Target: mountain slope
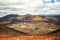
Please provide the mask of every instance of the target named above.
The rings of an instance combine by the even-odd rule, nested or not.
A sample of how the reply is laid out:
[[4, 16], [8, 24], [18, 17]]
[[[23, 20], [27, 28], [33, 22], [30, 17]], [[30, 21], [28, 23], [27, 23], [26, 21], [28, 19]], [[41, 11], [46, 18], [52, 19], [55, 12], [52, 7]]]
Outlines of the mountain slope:
[[[33, 16], [31, 15], [27, 16], [27, 15], [22, 16], [20, 15], [14, 15], [10, 14], [12, 15], [8, 15], [0, 19], [2, 19], [0, 22], [0, 27], [5, 26], [6, 26], [15, 30], [23, 32], [29, 35], [40, 35], [49, 33], [57, 30], [60, 29], [60, 24], [57, 23], [60, 23], [58, 20], [58, 19], [51, 17], [43, 16], [37, 15]], [[38, 19], [38, 20], [35, 19], [39, 18]], [[32, 20], [33, 19], [35, 20]]]

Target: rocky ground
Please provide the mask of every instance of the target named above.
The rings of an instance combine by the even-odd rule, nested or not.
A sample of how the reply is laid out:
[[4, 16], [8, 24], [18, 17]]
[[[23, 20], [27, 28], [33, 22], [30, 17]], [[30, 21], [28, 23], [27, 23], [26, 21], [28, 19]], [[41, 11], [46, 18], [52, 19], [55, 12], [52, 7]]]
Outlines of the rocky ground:
[[[25, 18], [25, 16], [24, 17], [22, 16], [22, 19], [21, 16], [18, 16], [18, 15], [17, 16], [16, 15], [13, 16], [13, 15], [12, 16], [10, 15], [10, 16], [8, 16], [8, 19], [7, 16], [6, 16], [0, 19], [0, 36], [4, 35], [3, 36], [19, 36], [19, 35], [22, 36], [22, 35], [24, 36], [27, 35], [27, 36], [30, 35], [30, 36], [41, 36], [42, 35], [48, 36], [48, 35], [54, 35], [55, 37], [56, 35], [59, 36], [60, 33], [60, 22], [59, 22], [59, 19], [56, 19], [56, 18], [51, 18], [51, 17], [42, 17], [42, 16], [36, 16], [37, 17], [33, 16], [32, 18], [28, 16], [28, 19], [26, 15], [26, 18]], [[32, 19], [30, 20], [30, 19]], [[10, 16], [11, 16], [11, 17]], [[26, 18], [27, 18], [27, 19]], [[37, 20], [36, 19], [37, 19]]]
[[[3, 28], [4, 27], [0, 27], [0, 37], [11, 37], [22, 36], [30, 36], [22, 32], [17, 31], [13, 29], [11, 29], [7, 27]], [[60, 30], [57, 30], [57, 31], [47, 34], [41, 35], [44, 36], [60, 36]]]
[[13, 28], [16, 30], [21, 31], [29, 35], [40, 35], [49, 33], [57, 30], [58, 29], [60, 28], [56, 26], [60, 26], [53, 23], [43, 22], [21, 22], [16, 24], [7, 25], [8, 27]]

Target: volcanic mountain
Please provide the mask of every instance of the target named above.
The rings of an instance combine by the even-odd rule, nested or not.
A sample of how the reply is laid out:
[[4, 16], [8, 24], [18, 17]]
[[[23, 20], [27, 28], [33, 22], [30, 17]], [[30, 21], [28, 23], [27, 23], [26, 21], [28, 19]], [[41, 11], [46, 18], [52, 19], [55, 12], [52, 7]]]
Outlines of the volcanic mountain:
[[37, 15], [22, 15], [10, 14], [11, 15], [7, 15], [1, 18], [0, 19], [0, 27], [4, 27], [5, 26], [9, 28], [11, 28], [20, 32], [22, 32], [28, 35], [41, 35], [49, 33], [60, 29], [60, 26], [59, 19], [52, 17], [45, 16]]

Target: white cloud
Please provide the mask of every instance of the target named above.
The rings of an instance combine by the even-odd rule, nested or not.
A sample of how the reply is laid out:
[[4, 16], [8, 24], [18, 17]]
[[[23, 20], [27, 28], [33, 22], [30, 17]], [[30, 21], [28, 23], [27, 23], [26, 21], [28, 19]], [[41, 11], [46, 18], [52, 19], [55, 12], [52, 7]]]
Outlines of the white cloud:
[[[47, 15], [54, 14], [59, 14], [60, 12], [60, 10], [50, 10], [52, 6], [53, 8], [57, 6], [60, 5], [60, 3], [52, 3], [44, 4], [42, 0], [9, 0], [3, 1], [5, 0], [0, 0], [0, 2], [5, 3], [20, 3], [20, 2], [24, 4], [16, 5], [9, 5], [5, 7], [9, 7], [18, 8], [18, 10], [21, 9], [20, 11], [14, 11], [16, 12], [9, 10], [10, 11], [6, 10], [8, 11], [4, 10], [1, 10], [7, 12], [9, 13], [5, 13], [7, 14], [15, 14], [24, 15], [29, 13], [34, 15], [41, 14]], [[48, 1], [49, 1], [50, 0], [48, 0]], [[58, 9], [59, 9], [59, 8], [58, 7]], [[59, 6], [59, 7], [60, 7], [60, 6]], [[4, 15], [5, 15], [5, 14], [4, 14]]]
[[0, 3], [6, 3], [4, 4], [13, 3], [17, 3], [19, 1], [17, 0], [0, 0]]

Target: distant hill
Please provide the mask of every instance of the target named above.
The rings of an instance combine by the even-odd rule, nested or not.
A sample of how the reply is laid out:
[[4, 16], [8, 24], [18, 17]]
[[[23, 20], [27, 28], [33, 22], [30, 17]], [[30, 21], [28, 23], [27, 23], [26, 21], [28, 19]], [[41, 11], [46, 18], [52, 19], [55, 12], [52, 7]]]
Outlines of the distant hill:
[[11, 15], [7, 15], [2, 18], [6, 18], [5, 19], [11, 18], [15, 18], [19, 16], [20, 15], [14, 14], [9, 14]]
[[6, 24], [18, 22], [17, 16], [18, 17], [20, 16], [16, 14], [9, 14], [11, 15], [7, 15], [1, 18], [0, 19], [0, 24]]
[[60, 15], [48, 15], [48, 17], [52, 17], [60, 19]]
[[8, 19], [15, 19], [20, 15], [14, 14], [9, 14], [11, 15], [7, 15], [1, 18], [0, 17], [0, 21]]
[[14, 20], [16, 22], [17, 21], [30, 20], [34, 19], [35, 21], [35, 19], [38, 20], [36, 19], [42, 20], [49, 19], [46, 21], [50, 21], [48, 20], [52, 21], [53, 20], [54, 22], [54, 18], [56, 18], [60, 19], [60, 15], [49, 15], [45, 16], [39, 15], [29, 15], [31, 14], [21, 15], [14, 14], [10, 14], [5, 16], [1, 18], [0, 17], [0, 21], [9, 20], [13, 22]]

